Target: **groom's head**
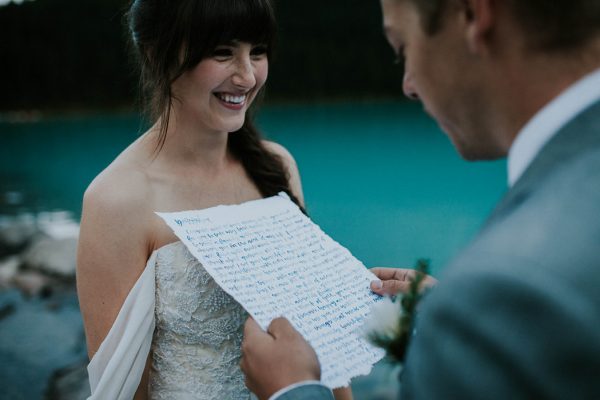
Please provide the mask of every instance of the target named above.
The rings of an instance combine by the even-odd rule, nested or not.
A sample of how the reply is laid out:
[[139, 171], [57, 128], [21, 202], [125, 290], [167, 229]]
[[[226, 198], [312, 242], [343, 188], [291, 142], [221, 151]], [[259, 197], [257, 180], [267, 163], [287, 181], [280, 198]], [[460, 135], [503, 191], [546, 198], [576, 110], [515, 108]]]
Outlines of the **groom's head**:
[[392, 47], [404, 61], [404, 91], [407, 96], [422, 101], [427, 112], [435, 118], [454, 143], [459, 152], [467, 159], [497, 158], [505, 155], [519, 130], [540, 108], [583, 74], [600, 66], [600, 0], [381, 0], [385, 33]]
[[[600, 1], [593, 0], [504, 0], [508, 9], [528, 36], [531, 48], [541, 50], [567, 50], [581, 46], [600, 31]], [[419, 13], [423, 30], [431, 35], [441, 30], [443, 19], [449, 7], [463, 6], [468, 7], [476, 3], [466, 0], [393, 0], [397, 2], [408, 2], [413, 4]]]

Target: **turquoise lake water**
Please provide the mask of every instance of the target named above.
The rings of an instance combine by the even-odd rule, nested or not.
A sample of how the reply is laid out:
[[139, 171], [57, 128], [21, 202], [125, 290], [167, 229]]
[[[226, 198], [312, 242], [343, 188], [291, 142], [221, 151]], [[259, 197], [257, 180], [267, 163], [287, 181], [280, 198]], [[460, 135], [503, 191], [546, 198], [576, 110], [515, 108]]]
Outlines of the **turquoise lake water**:
[[[431, 258], [434, 274], [473, 236], [506, 188], [505, 162], [467, 163], [456, 154], [449, 140], [423, 112], [418, 104], [386, 102], [381, 103], [318, 105], [289, 105], [263, 107], [258, 117], [259, 125], [267, 137], [286, 146], [295, 157], [300, 169], [309, 214], [333, 238], [347, 247], [367, 266], [409, 266], [419, 257]], [[78, 220], [82, 194], [89, 183], [118, 153], [137, 137], [140, 129], [139, 119], [132, 115], [99, 115], [74, 118], [55, 118], [32, 123], [0, 123], [0, 215], [66, 209]]]

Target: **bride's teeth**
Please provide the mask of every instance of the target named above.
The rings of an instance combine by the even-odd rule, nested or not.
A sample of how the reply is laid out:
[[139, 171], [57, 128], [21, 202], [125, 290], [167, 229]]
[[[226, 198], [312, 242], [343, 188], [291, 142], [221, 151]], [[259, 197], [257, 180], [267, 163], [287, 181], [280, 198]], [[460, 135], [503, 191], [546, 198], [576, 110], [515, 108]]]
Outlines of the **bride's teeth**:
[[224, 94], [223, 94], [219, 96], [223, 101], [234, 104], [240, 104], [244, 102], [246, 97], [245, 95], [239, 96], [235, 96]]

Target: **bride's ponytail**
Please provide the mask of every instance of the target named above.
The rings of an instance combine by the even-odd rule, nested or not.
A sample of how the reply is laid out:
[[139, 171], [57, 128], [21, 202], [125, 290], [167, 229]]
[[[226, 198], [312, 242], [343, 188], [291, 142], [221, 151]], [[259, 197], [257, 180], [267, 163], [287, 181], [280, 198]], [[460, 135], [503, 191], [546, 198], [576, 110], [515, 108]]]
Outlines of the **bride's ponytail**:
[[239, 131], [229, 134], [229, 138], [228, 145], [231, 152], [242, 164], [244, 168], [259, 190], [264, 197], [272, 196], [282, 191], [288, 194], [292, 201], [299, 205], [303, 212], [305, 211], [292, 191], [289, 185], [289, 174], [286, 170], [282, 158], [268, 150], [263, 144], [259, 132], [254, 126], [248, 114], [246, 120], [243, 126]]

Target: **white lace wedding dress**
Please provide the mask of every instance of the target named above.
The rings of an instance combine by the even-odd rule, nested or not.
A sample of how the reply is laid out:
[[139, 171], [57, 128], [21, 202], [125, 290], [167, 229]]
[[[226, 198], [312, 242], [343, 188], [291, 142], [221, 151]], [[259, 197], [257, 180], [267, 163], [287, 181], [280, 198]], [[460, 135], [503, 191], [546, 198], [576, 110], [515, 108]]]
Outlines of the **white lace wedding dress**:
[[249, 393], [244, 384], [244, 378], [239, 367], [240, 352], [243, 324], [248, 316], [240, 305], [221, 289], [180, 241], [160, 249], [156, 261], [156, 327], [151, 349], [153, 356], [152, 370], [150, 376], [150, 398], [162, 400], [207, 399], [249, 399]]
[[152, 352], [152, 367], [150, 372], [149, 398], [153, 400], [174, 400], [251, 399], [255, 397], [246, 389], [239, 364], [243, 324], [247, 316], [243, 308], [221, 289], [181, 242], [175, 242], [159, 249], [151, 256], [145, 269], [127, 298], [109, 334], [88, 366], [92, 394], [91, 399], [131, 399], [139, 383], [148, 354]]

